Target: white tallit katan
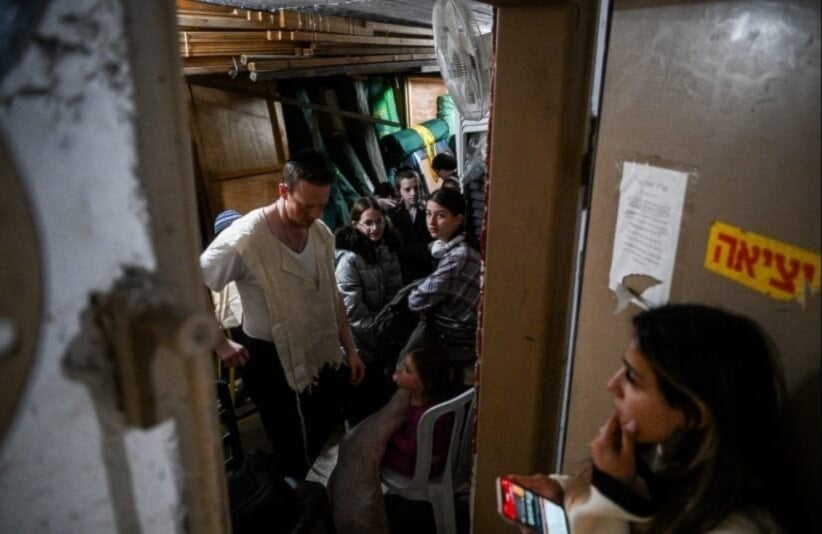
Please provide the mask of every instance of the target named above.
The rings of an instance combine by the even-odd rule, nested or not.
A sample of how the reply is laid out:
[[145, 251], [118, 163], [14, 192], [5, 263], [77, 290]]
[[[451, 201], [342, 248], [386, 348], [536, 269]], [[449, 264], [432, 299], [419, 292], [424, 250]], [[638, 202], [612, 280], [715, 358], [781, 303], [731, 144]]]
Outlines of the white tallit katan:
[[248, 232], [248, 238], [237, 243], [237, 251], [262, 288], [271, 319], [271, 332], [288, 384], [293, 390], [301, 392], [317, 378], [322, 367], [327, 364], [338, 365], [342, 362], [339, 339], [339, 327], [337, 317], [338, 295], [333, 263], [333, 234], [323, 222], [318, 219], [309, 229], [309, 240], [313, 240], [317, 273], [309, 273], [296, 257], [267, 229], [265, 217], [254, 217], [251, 224], [264, 226]]

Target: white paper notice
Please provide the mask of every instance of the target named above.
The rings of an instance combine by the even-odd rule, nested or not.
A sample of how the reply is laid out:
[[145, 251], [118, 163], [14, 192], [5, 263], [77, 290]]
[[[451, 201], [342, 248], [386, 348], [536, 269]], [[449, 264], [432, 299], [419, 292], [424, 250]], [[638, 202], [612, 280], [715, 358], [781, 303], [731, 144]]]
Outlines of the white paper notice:
[[618, 213], [609, 279], [609, 286], [617, 295], [620, 301], [619, 311], [625, 307], [629, 298], [642, 307], [662, 305], [668, 301], [687, 186], [687, 173], [625, 161], [621, 180]]

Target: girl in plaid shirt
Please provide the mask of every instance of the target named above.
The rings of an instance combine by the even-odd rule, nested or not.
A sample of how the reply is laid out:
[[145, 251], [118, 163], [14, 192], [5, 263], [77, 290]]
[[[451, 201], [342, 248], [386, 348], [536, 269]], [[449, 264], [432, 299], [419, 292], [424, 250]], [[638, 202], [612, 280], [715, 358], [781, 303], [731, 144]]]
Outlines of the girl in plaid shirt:
[[475, 339], [477, 323], [477, 309], [480, 296], [480, 279], [482, 259], [472, 238], [466, 234], [463, 223], [466, 203], [461, 193], [453, 189], [441, 188], [432, 194], [426, 204], [426, 223], [430, 234], [435, 240], [431, 246], [432, 255], [438, 263], [433, 273], [423, 280], [409, 295], [408, 308], [423, 318], [409, 341], [405, 352], [427, 341], [436, 343], [444, 347], [450, 362], [465, 362], [475, 359]]

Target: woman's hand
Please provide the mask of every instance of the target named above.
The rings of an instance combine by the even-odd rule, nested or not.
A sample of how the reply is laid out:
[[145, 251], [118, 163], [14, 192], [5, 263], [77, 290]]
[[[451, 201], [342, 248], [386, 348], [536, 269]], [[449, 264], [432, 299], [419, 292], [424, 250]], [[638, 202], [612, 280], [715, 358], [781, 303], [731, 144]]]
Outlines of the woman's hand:
[[[551, 501], [563, 506], [564, 496], [564, 491], [559, 483], [547, 475], [541, 474], [535, 474], [533, 475], [506, 475], [511, 481], [544, 497]], [[534, 534], [534, 530], [526, 527], [520, 526], [520, 534]]]
[[635, 439], [636, 429], [636, 423], [632, 420], [623, 425], [619, 422], [618, 414], [614, 411], [600, 429], [598, 434], [590, 444], [591, 453], [594, 465], [601, 471], [629, 486], [635, 477], [636, 471]]
[[536, 474], [532, 475], [507, 475], [513, 482], [542, 496], [560, 505], [563, 505], [564, 497], [564, 491], [559, 482], [551, 478], [547, 475], [541, 474]]

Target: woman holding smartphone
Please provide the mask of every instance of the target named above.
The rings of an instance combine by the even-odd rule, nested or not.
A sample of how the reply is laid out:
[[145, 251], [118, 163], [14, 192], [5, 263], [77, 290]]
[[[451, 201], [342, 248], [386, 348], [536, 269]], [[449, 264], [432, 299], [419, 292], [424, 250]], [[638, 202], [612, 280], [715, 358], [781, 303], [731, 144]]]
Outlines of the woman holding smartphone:
[[717, 533], [780, 532], [797, 519], [787, 513], [793, 504], [788, 497], [782, 438], [782, 375], [764, 332], [748, 318], [700, 305], [668, 305], [640, 313], [633, 320], [634, 334], [622, 358], [622, 366], [606, 384], [614, 399], [613, 410], [589, 445], [592, 465], [572, 479], [560, 476], [511, 476], [512, 481], [565, 505], [572, 533], [599, 532], [648, 532]]

